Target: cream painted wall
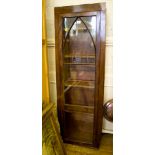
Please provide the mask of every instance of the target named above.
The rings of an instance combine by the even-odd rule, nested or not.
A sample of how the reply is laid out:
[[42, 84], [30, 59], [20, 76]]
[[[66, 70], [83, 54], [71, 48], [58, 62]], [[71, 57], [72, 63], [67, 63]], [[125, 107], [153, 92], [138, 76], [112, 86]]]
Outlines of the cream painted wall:
[[[104, 103], [110, 99], [113, 98], [113, 85], [112, 81], [113, 74], [112, 76], [113, 70], [112, 72], [113, 67], [112, 60], [113, 55], [112, 50], [113, 50], [112, 33], [112, 14], [113, 16], [112, 9], [112, 0], [46, 0], [46, 12], [47, 18], [46, 16], [47, 32], [48, 51], [49, 67], [50, 87], [50, 93], [51, 101], [56, 103], [56, 81], [55, 62], [55, 39], [54, 20], [54, 7], [61, 6], [77, 5], [82, 4], [98, 3], [102, 2], [106, 2], [106, 49], [105, 76], [105, 81], [104, 88], [105, 92], [104, 97]], [[113, 124], [103, 118], [103, 132], [107, 132], [112, 133], [113, 129]]]

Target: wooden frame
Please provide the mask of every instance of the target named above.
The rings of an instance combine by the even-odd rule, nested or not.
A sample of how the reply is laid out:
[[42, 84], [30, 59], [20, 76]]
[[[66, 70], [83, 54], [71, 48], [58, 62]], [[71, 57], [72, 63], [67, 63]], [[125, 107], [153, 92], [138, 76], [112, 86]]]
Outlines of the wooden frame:
[[[105, 50], [105, 3], [96, 3], [94, 4], [89, 4], [74, 6], [56, 7], [55, 10], [55, 37], [56, 45], [55, 43], [56, 61], [56, 69], [57, 91], [57, 96], [58, 114], [58, 118], [60, 123], [61, 131], [62, 136], [64, 141], [67, 142], [81, 144], [85, 144], [91, 146], [98, 147], [100, 142], [102, 126], [103, 112], [104, 82]], [[79, 141], [66, 140], [64, 137], [65, 131], [65, 118], [64, 107], [66, 107], [69, 109], [74, 109], [74, 107], [78, 110], [77, 106], [64, 106], [64, 101], [65, 103], [63, 88], [64, 88], [63, 75], [62, 70], [63, 72], [63, 65], [62, 44], [62, 21], [63, 17], [85, 16], [93, 16], [91, 15], [96, 15], [97, 19], [97, 27], [96, 52], [96, 63], [95, 68], [96, 66], [95, 79], [95, 91], [94, 106], [94, 110], [92, 109], [87, 110], [89, 111], [93, 111], [94, 116], [93, 127], [93, 139], [92, 143], [88, 143]], [[84, 107], [82, 112], [86, 111]]]
[[[51, 147], [56, 148], [60, 155], [67, 155], [63, 142], [61, 138], [57, 124], [53, 113], [54, 109], [53, 111], [54, 107], [54, 103], [53, 105], [52, 103], [46, 104], [47, 103], [43, 104], [42, 115], [42, 129], [46, 131], [46, 129], [47, 127], [49, 132], [50, 131], [52, 130], [54, 132], [47, 133], [48, 136], [46, 138], [42, 137], [45, 139], [45, 142], [49, 140], [50, 140], [48, 145], [51, 144]], [[53, 142], [52, 144], [52, 139], [53, 141], [55, 140], [55, 146], [53, 145], [52, 147]], [[50, 124], [48, 124], [47, 123], [48, 118], [50, 120]], [[53, 136], [55, 139], [53, 140]], [[49, 128], [50, 125], [51, 128]], [[53, 135], [51, 134], [54, 133]], [[51, 154], [53, 153], [52, 151]], [[47, 126], [48, 125], [48, 127]]]

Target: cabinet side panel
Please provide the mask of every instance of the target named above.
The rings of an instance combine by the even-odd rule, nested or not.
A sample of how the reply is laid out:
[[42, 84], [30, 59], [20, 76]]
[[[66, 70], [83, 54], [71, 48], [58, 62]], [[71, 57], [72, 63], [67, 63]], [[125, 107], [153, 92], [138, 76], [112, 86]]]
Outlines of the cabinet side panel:
[[105, 10], [98, 12], [97, 25], [97, 45], [96, 62], [96, 85], [95, 100], [95, 104], [94, 115], [95, 113], [94, 122], [94, 146], [98, 147], [101, 137], [102, 126], [103, 112], [103, 105], [104, 83], [104, 79], [105, 61]]
[[106, 26], [105, 21], [106, 21], [105, 16], [106, 18], [106, 14], [105, 10], [103, 11], [101, 11], [101, 26], [100, 24], [101, 28], [100, 39], [101, 39], [100, 46], [100, 51], [101, 49], [100, 56], [100, 68], [99, 66], [100, 72], [99, 88], [99, 106], [98, 108], [100, 109], [98, 113], [98, 119], [99, 123], [98, 128], [98, 137], [100, 138], [98, 138], [100, 141], [102, 129], [103, 115], [103, 107], [104, 91], [104, 87], [105, 71], [105, 46], [106, 42], [105, 38], [106, 34], [105, 35], [106, 30]]
[[57, 103], [58, 117], [60, 125], [61, 131], [62, 136], [63, 136], [64, 122], [64, 116], [63, 112], [64, 107], [63, 102], [64, 98], [63, 100], [63, 79], [62, 70], [63, 66], [62, 51], [61, 53], [62, 49], [62, 44], [61, 40], [62, 36], [62, 25], [61, 16], [55, 12], [55, 50], [56, 66], [56, 77], [57, 93]]

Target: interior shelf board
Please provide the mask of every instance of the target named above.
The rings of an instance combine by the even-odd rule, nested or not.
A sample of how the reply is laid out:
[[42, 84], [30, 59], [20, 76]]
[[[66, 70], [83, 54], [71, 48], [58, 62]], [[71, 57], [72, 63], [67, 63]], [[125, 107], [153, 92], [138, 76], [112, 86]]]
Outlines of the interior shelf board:
[[95, 63], [63, 63], [66, 65], [93, 65], [94, 67]]
[[66, 109], [63, 109], [67, 112], [75, 112], [73, 111], [77, 112], [81, 112], [88, 113], [92, 115], [93, 115], [94, 110], [94, 106], [87, 106], [75, 104], [64, 104], [64, 108]]
[[69, 55], [64, 55], [65, 58], [80, 57], [83, 58], [95, 58], [95, 55], [79, 55], [75, 54], [77, 55], [71, 54]]
[[63, 84], [66, 86], [72, 87], [76, 87], [89, 88], [94, 89], [95, 87], [95, 81], [74, 81], [70, 80], [68, 81], [67, 81]]

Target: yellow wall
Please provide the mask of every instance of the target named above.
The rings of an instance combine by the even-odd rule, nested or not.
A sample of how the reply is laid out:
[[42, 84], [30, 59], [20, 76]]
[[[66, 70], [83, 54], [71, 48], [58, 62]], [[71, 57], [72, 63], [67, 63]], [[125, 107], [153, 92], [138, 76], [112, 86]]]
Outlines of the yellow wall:
[[[113, 58], [112, 51], [113, 47], [112, 38], [112, 0], [47, 0], [46, 5], [46, 11], [47, 15], [46, 19], [47, 29], [47, 41], [48, 51], [49, 65], [49, 69], [50, 89], [50, 94], [51, 100], [52, 102], [56, 102], [56, 81], [55, 62], [55, 43], [54, 16], [54, 7], [57, 6], [77, 5], [82, 4], [97, 3], [102, 2], [106, 2], [106, 58], [105, 77], [105, 82], [104, 86], [105, 92], [104, 97], [105, 95], [104, 102], [105, 102], [114, 97], [112, 92], [113, 88], [112, 77], [112, 67], [113, 69], [112, 62], [112, 56]], [[112, 132], [112, 127], [113, 127], [112, 123], [111, 123], [107, 121], [103, 118], [103, 130], [105, 130], [109, 132]]]
[[43, 0], [42, 3], [42, 101], [45, 103], [49, 103], [49, 86], [48, 71], [47, 53], [46, 35], [46, 13], [45, 0]]

